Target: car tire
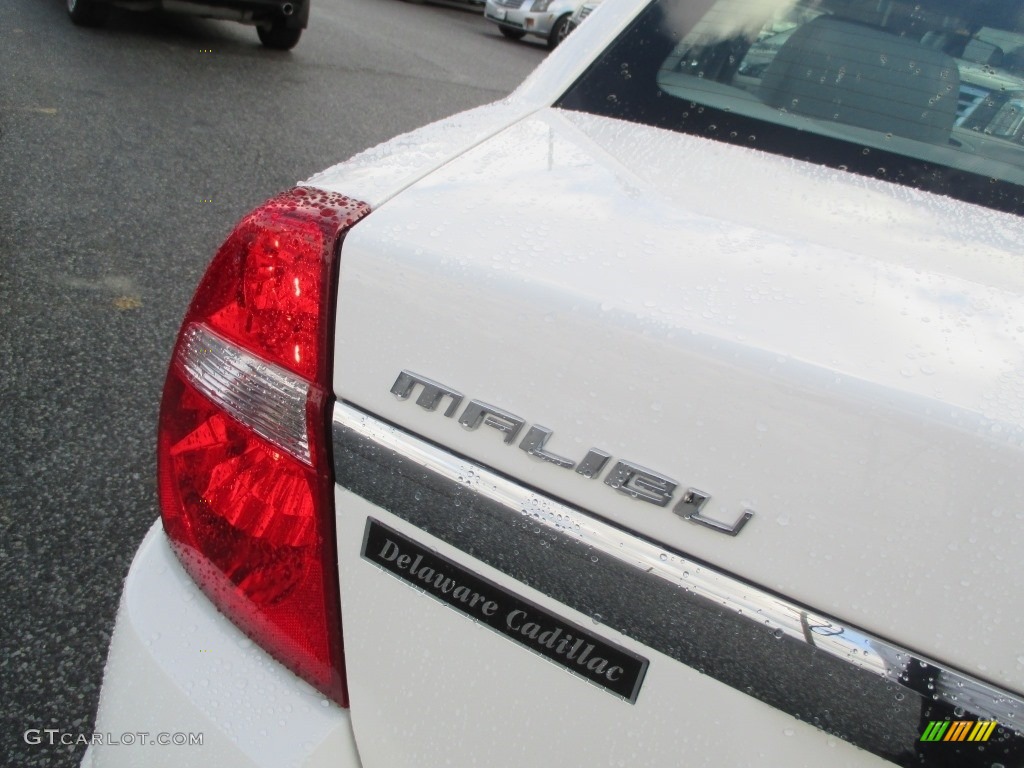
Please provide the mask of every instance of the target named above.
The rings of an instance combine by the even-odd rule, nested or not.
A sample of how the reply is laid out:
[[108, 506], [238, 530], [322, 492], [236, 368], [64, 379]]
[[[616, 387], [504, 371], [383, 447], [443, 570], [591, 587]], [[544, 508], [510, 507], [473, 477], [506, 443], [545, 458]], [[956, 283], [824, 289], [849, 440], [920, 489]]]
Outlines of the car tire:
[[568, 35], [571, 30], [569, 26], [570, 14], [565, 14], [557, 19], [550, 32], [547, 39], [547, 46], [549, 50], [556, 48]]
[[106, 20], [109, 8], [106, 4], [95, 0], [66, 0], [66, 4], [68, 15], [73, 23], [79, 26], [99, 26]]
[[285, 26], [279, 22], [267, 26], [257, 26], [257, 33], [261, 43], [264, 47], [276, 50], [290, 50], [299, 42], [303, 29], [298, 27], [290, 28]]
[[499, 26], [499, 29], [502, 35], [507, 38], [513, 40], [517, 40], [521, 39], [525, 36], [525, 32], [511, 27]]

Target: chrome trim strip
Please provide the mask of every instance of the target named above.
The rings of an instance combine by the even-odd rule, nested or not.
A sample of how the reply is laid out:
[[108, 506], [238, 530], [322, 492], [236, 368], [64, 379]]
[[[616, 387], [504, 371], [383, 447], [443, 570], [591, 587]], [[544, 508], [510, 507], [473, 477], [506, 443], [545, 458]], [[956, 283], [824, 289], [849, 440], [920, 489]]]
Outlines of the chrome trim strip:
[[[335, 403], [333, 427], [334, 463], [338, 484], [510, 576], [660, 652], [899, 765], [1024, 765], [1024, 699], [674, 552], [520, 484], [343, 403]], [[919, 740], [929, 720], [996, 720], [1000, 724], [987, 743], [932, 743]]]

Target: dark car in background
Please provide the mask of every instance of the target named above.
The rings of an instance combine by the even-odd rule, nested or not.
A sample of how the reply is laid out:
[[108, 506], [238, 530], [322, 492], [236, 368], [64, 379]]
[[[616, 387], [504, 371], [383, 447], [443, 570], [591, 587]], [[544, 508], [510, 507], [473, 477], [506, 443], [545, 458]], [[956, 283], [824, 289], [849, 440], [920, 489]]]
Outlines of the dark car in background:
[[68, 13], [73, 23], [82, 26], [98, 26], [104, 23], [109, 12], [113, 7], [142, 11], [160, 10], [203, 17], [236, 21], [255, 26], [261, 43], [266, 47], [279, 50], [289, 50], [297, 44], [308, 22], [310, 0], [202, 0], [198, 2], [185, 2], [181, 0], [66, 0]]

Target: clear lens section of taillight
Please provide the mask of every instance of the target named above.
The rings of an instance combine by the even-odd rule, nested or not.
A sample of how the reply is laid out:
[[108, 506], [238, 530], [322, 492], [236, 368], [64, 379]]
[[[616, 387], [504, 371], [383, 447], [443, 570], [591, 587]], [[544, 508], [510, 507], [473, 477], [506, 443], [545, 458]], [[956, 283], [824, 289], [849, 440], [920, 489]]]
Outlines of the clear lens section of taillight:
[[346, 705], [328, 431], [331, 314], [334, 258], [339, 237], [369, 210], [366, 205], [340, 196], [299, 188], [272, 199], [244, 219], [227, 239], [208, 269], [187, 314], [175, 348], [161, 406], [158, 445], [159, 494], [165, 531], [185, 568], [221, 611], [271, 654], [342, 705]]
[[312, 386], [302, 379], [226, 341], [203, 325], [193, 324], [185, 329], [176, 351], [176, 361], [189, 382], [198, 390], [215, 401], [221, 408], [261, 436], [307, 464], [312, 466], [306, 408]]

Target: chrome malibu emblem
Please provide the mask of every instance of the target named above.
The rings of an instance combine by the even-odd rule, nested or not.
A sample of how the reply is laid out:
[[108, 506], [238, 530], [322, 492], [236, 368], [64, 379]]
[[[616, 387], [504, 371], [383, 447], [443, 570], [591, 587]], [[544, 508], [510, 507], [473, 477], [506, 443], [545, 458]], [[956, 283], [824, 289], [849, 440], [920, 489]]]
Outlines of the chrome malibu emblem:
[[[610, 454], [592, 447], [578, 463], [544, 449], [553, 431], [540, 425], [531, 425], [517, 447], [535, 458], [575, 472], [585, 478], [596, 479], [611, 465], [603, 479], [605, 484], [622, 494], [662, 507], [668, 506], [672, 502], [679, 484], [673, 479], [634, 463], [613, 458]], [[419, 386], [416, 404], [429, 411], [435, 411], [444, 403], [444, 417], [451, 418], [455, 416], [464, 398], [461, 392], [407, 370], [402, 370], [389, 391], [401, 400], [409, 399]], [[491, 427], [501, 433], [506, 444], [513, 445], [527, 423], [524, 419], [503, 409], [478, 400], [470, 400], [458, 417], [458, 422], [466, 429], [477, 430], [481, 425]], [[711, 496], [695, 488], [687, 488], [672, 509], [680, 518], [735, 537], [755, 513], [747, 508], [732, 525], [702, 515], [702, 511]]]

